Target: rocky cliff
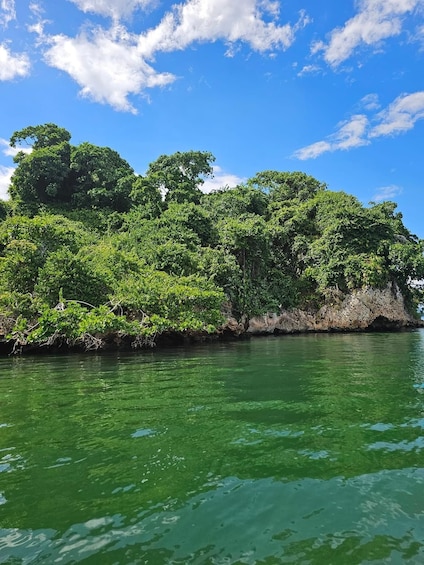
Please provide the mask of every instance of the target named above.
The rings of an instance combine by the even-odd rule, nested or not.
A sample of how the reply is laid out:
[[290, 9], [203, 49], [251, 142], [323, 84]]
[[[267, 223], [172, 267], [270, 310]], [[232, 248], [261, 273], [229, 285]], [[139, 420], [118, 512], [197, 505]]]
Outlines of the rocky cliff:
[[252, 317], [245, 326], [247, 333], [253, 335], [263, 334], [336, 331], [378, 330], [400, 329], [422, 325], [406, 309], [403, 297], [398, 288], [390, 286], [384, 289], [367, 288], [355, 291], [347, 295], [335, 292], [330, 295], [323, 306], [315, 311], [307, 311], [298, 309], [284, 310], [278, 313], [272, 313], [262, 316]]

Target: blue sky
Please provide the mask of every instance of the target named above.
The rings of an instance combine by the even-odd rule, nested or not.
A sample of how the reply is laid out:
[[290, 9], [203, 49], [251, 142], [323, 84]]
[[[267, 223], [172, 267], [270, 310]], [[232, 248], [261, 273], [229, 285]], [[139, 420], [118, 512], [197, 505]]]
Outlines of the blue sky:
[[158, 155], [193, 149], [211, 151], [216, 157], [215, 178], [204, 186], [208, 189], [236, 184], [262, 170], [303, 171], [327, 183], [330, 190], [343, 190], [358, 197], [364, 203], [387, 199], [397, 201], [408, 229], [424, 238], [424, 225], [421, 220], [424, 201], [424, 0], [284, 0], [188, 0], [176, 3], [159, 0], [0, 0], [0, 197], [5, 197], [13, 162], [8, 140], [15, 130], [51, 121], [70, 130], [74, 145], [86, 141], [116, 149], [141, 175]]

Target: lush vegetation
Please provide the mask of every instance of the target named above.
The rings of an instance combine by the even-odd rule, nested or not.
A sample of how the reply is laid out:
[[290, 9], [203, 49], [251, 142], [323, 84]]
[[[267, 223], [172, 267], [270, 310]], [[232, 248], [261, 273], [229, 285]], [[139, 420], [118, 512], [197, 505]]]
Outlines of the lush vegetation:
[[16, 131], [9, 140], [13, 148], [31, 147], [31, 151], [18, 151], [10, 189], [10, 200], [0, 203], [0, 333], [20, 344], [80, 344], [89, 348], [102, 346], [103, 342], [127, 340], [137, 347], [154, 343], [157, 336], [172, 332], [185, 335], [215, 333], [224, 320], [224, 310], [240, 317], [292, 307], [317, 308], [332, 292], [344, 293], [362, 287], [399, 287], [413, 312], [421, 298], [412, 281], [424, 278], [423, 242], [407, 230], [392, 201], [365, 206], [347, 193], [329, 191], [324, 184], [301, 172], [263, 171], [236, 188], [224, 188], [207, 195], [200, 190], [205, 178], [212, 175], [213, 154], [196, 151], [161, 156], [150, 165], [145, 176], [136, 175], [130, 165], [114, 150], [86, 143], [70, 145], [71, 133], [51, 123]]

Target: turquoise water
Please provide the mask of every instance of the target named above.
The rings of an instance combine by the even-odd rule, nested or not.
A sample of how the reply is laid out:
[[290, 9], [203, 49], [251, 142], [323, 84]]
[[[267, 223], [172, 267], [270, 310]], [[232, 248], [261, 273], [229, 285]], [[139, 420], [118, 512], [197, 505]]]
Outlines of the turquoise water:
[[297, 564], [424, 563], [424, 331], [406, 333], [312, 335], [254, 339], [250, 341], [135, 354], [65, 355], [0, 359], [0, 563], [17, 564], [267, 564], [292, 563]]

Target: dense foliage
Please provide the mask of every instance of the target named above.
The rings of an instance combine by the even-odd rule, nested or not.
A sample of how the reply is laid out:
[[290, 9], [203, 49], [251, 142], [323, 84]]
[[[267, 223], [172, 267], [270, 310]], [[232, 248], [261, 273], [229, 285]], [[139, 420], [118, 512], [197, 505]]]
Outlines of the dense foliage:
[[128, 339], [136, 346], [154, 343], [157, 335], [171, 332], [182, 334], [216, 332], [223, 320], [224, 309], [239, 317], [292, 307], [317, 308], [331, 292], [344, 293], [367, 286], [383, 288], [390, 284], [401, 290], [412, 312], [420, 301], [419, 290], [412, 282], [424, 278], [423, 243], [406, 229], [394, 203], [385, 202], [364, 207], [356, 198], [343, 192], [328, 191], [326, 185], [301, 172], [263, 171], [236, 188], [225, 188], [206, 195], [200, 190], [205, 177], [212, 175], [214, 158], [210, 153], [193, 151], [160, 156], [148, 169], [145, 176], [136, 175], [130, 165], [110, 148], [98, 147], [86, 142], [72, 147], [69, 132], [51, 123], [15, 131], [10, 140], [12, 147], [30, 146], [31, 151], [19, 151], [15, 157], [16, 167], [10, 187], [10, 202], [0, 202], [0, 333], [14, 339], [16, 344], [82, 344], [89, 348], [101, 346], [105, 341]]

